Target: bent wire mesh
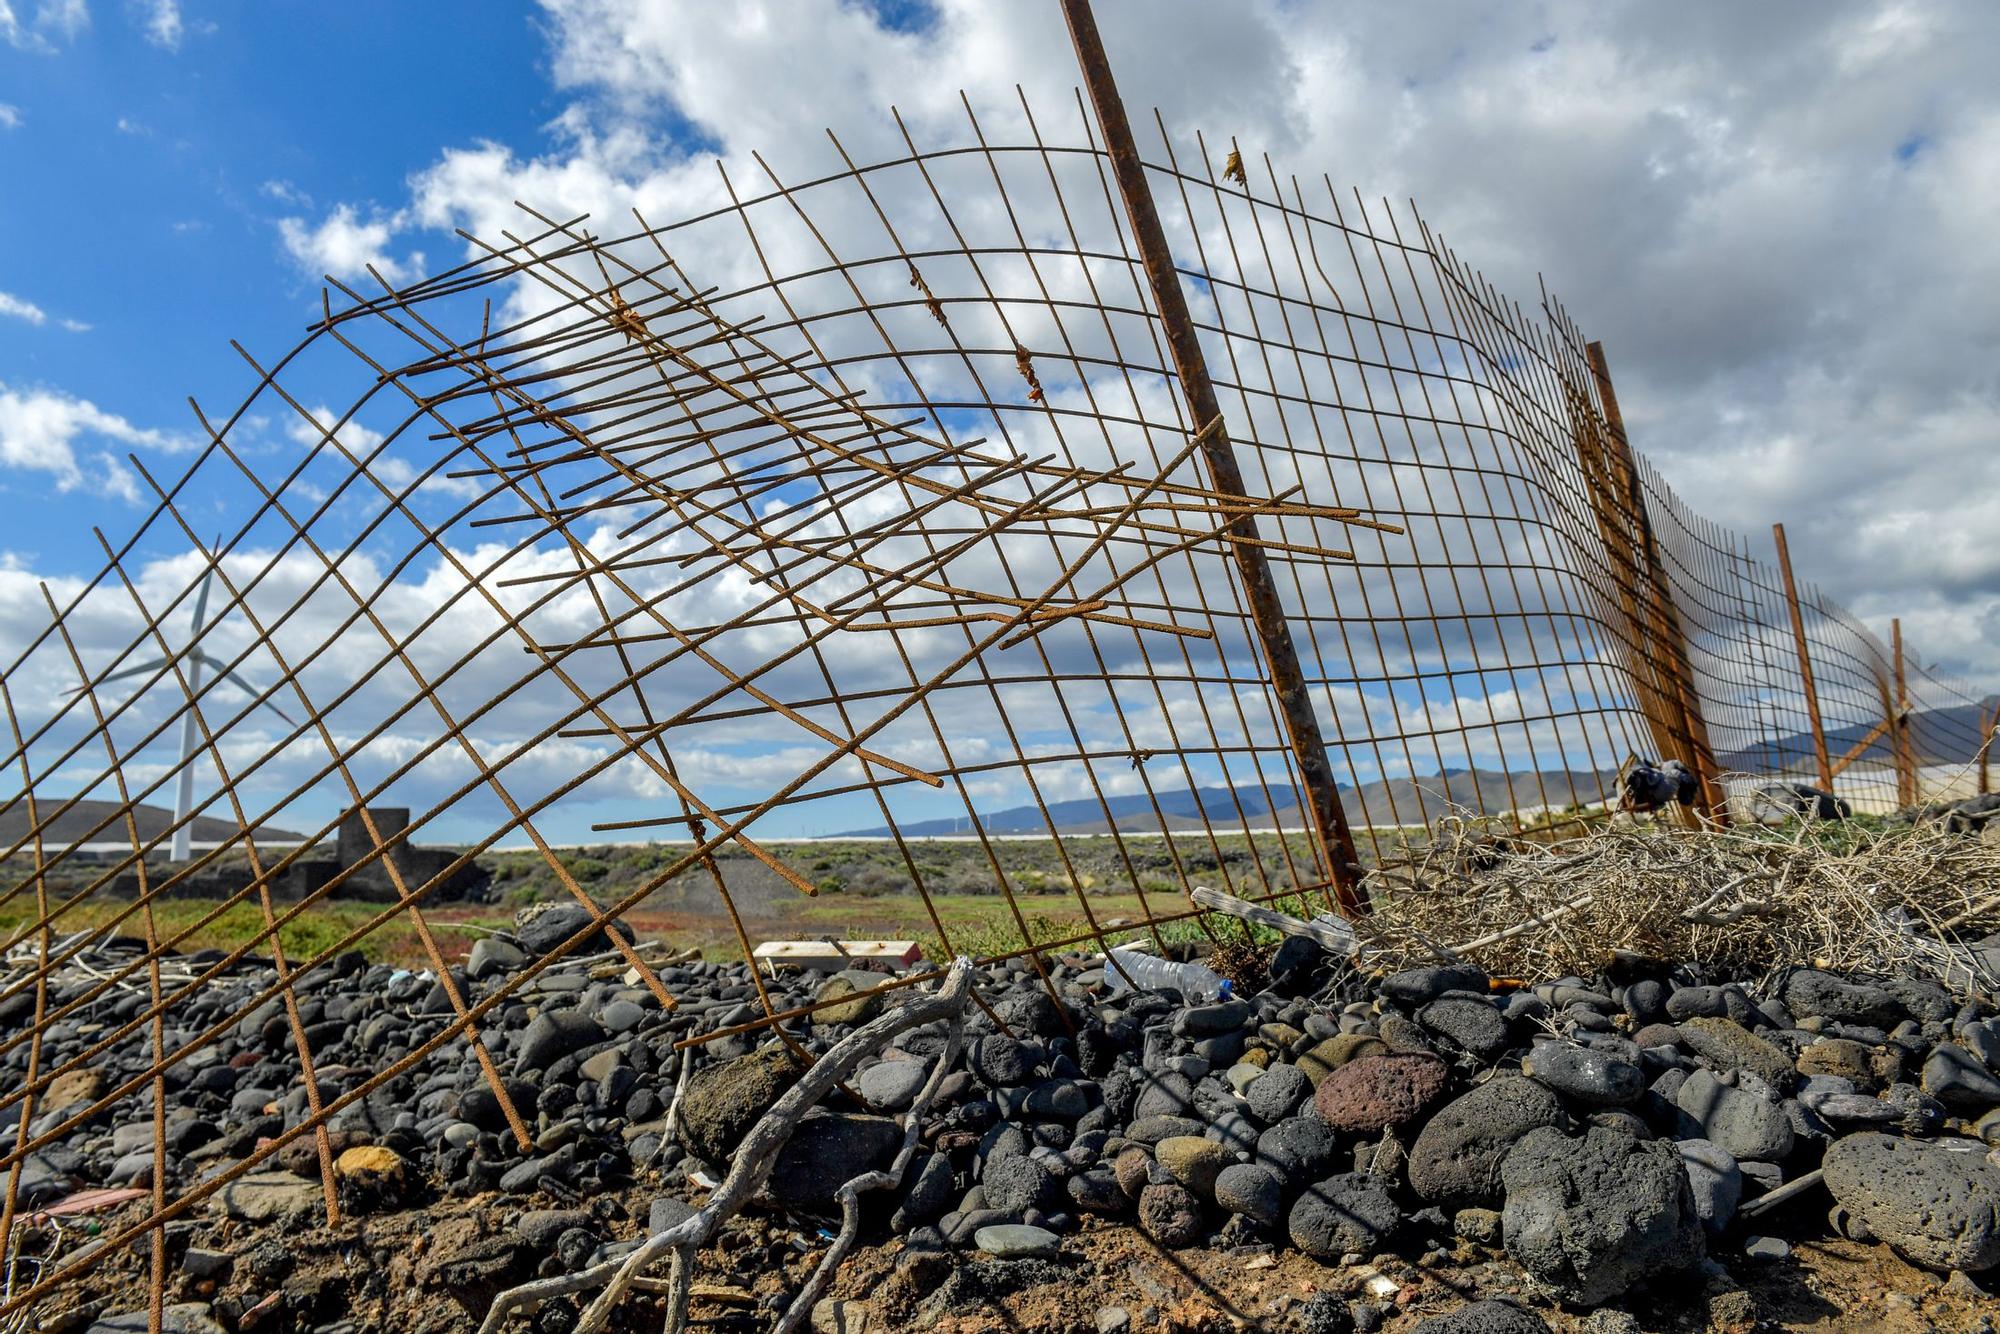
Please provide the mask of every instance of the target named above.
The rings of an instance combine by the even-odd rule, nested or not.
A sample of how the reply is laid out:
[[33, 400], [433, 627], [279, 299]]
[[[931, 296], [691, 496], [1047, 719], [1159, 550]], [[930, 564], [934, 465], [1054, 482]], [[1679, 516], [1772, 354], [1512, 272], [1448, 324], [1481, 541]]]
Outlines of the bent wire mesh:
[[[1237, 182], [1218, 174], [1216, 146], [1160, 133], [1147, 164], [1246, 480], [1245, 495], [1216, 491], [1198, 463], [1206, 423], [1187, 420], [1105, 160], [1079, 105], [1053, 136], [1021, 106], [996, 144], [969, 112], [963, 139], [856, 166], [836, 140], [816, 180], [721, 180], [717, 206], [679, 219], [523, 217], [457, 268], [392, 290], [332, 292], [304, 343], [273, 362], [250, 354], [257, 389], [228, 414], [199, 413], [205, 445], [180, 479], [145, 477], [156, 502], [90, 581], [46, 590], [48, 627], [6, 663], [4, 843], [6, 1219], [44, 1205], [49, 1154], [109, 1117], [153, 1120], [156, 1164], [166, 1163], [165, 1087], [198, 1069], [220, 1033], [262, 1025], [295, 1096], [280, 1132], [201, 1174], [153, 1173], [149, 1208], [94, 1252], [18, 1279], [0, 1314], [17, 1311], [302, 1141], [314, 1142], [327, 1211], [339, 1211], [329, 1127], [391, 1093], [432, 1053], [462, 1045], [523, 1147], [533, 1132], [484, 1036], [558, 959], [602, 948], [671, 1016], [677, 999], [656, 958], [601, 926], [661, 893], [713, 896], [746, 956], [754, 945], [720, 856], [749, 860], [793, 895], [814, 895], [808, 836], [865, 836], [891, 845], [946, 952], [963, 946], [935, 903], [922, 845], [947, 836], [975, 846], [1013, 933], [972, 953], [1023, 957], [1186, 916], [1189, 887], [1333, 904], [1327, 852], [1309, 832], [1266, 665], [1229, 554], [1252, 540], [1269, 560], [1365, 861], [1384, 858], [1450, 808], [1543, 828], [1601, 813], [1628, 755], [1698, 759], [1720, 816], [1730, 788], [1813, 772], [1796, 652], [1776, 575], [1739, 538], [1689, 513], [1624, 438], [1603, 359], [1550, 298], [1530, 312], [1493, 291], [1415, 216], [1258, 163]], [[1899, 762], [1935, 793], [1970, 770], [1989, 726], [1973, 694], [1917, 665], [1901, 687], [1880, 641], [1814, 594], [1804, 623], [1843, 794], [1876, 810], [1897, 804]], [[427, 912], [500, 846], [530, 848], [584, 915], [508, 978], [475, 986]], [[310, 988], [392, 922], [412, 931], [431, 979], [413, 1048], [387, 1063], [315, 1031]], [[604, 838], [660, 839], [668, 849], [640, 881], [604, 893], [576, 876], [561, 848]], [[1018, 901], [1002, 844], [1039, 838], [1076, 914], [1053, 932]], [[683, 1046], [795, 1019], [808, 998], [756, 970], [750, 1020], [675, 1022]], [[285, 930], [358, 897], [334, 938], [287, 952]], [[116, 1017], [59, 1060], [44, 1039], [111, 999]], [[191, 954], [187, 941], [226, 913], [252, 919], [239, 947]], [[1071, 864], [1086, 843], [1118, 868], [1104, 882]], [[1097, 906], [1115, 889], [1140, 905], [1115, 921]]]

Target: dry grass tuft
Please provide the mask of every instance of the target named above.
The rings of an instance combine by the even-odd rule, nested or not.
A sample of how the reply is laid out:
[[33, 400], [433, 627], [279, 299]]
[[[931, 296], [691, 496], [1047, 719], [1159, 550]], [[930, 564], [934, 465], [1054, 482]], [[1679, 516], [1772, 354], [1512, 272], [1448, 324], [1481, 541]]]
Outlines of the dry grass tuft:
[[1463, 957], [1498, 975], [1537, 978], [1596, 972], [1618, 950], [1702, 965], [1740, 979], [1797, 964], [1930, 978], [1958, 993], [1995, 990], [2000, 950], [1975, 951], [1965, 943], [2000, 927], [2000, 845], [1927, 823], [1797, 822], [1776, 829], [1753, 826], [1694, 830], [1655, 824], [1619, 823], [1552, 845], [1496, 836], [1479, 821], [1455, 815], [1441, 821], [1429, 846], [1403, 864], [1383, 867], [1371, 875], [1370, 946], [1386, 965], [1403, 966]]
[[1237, 995], [1253, 995], [1264, 987], [1268, 979], [1268, 949], [1248, 941], [1231, 940], [1216, 946], [1202, 961], [1219, 975], [1229, 980]]

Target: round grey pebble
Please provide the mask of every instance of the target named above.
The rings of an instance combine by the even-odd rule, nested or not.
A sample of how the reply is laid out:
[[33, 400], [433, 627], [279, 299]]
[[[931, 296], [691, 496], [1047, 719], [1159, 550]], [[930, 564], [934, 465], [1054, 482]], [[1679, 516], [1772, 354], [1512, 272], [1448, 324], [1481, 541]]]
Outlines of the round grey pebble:
[[1304, 1252], [1319, 1259], [1333, 1259], [1353, 1252], [1366, 1256], [1381, 1250], [1402, 1224], [1402, 1215], [1383, 1180], [1361, 1173], [1348, 1173], [1326, 1179], [1307, 1189], [1291, 1207], [1287, 1222], [1290, 1239]]
[[988, 1164], [980, 1182], [987, 1207], [1018, 1216], [1030, 1208], [1048, 1208], [1054, 1205], [1053, 1178], [1047, 1169], [1030, 1157], [1024, 1155], [1005, 1158]]
[[1339, 1150], [1338, 1138], [1333, 1128], [1314, 1116], [1292, 1116], [1270, 1127], [1257, 1139], [1257, 1158], [1271, 1166], [1282, 1176], [1298, 1179], [1312, 1179], [1333, 1165]]
[[914, 1060], [885, 1060], [877, 1063], [860, 1072], [855, 1081], [855, 1089], [872, 1108], [881, 1111], [901, 1111], [910, 1107], [928, 1078], [929, 1069], [925, 1063]]
[[1523, 1074], [1561, 1094], [1592, 1106], [1625, 1106], [1637, 1100], [1647, 1087], [1646, 1077], [1640, 1067], [1605, 1053], [1563, 1042], [1538, 1043], [1522, 1061]]
[[975, 1244], [981, 1251], [1000, 1259], [1049, 1259], [1057, 1256], [1060, 1238], [1055, 1234], [1043, 1228], [1020, 1224], [998, 1224], [979, 1228], [974, 1235]]
[[1295, 1066], [1281, 1064], [1270, 1067], [1263, 1075], [1250, 1084], [1244, 1098], [1251, 1114], [1267, 1125], [1275, 1124], [1292, 1115], [1303, 1100], [1311, 1094], [1312, 1086], [1307, 1076]]
[[1230, 1213], [1243, 1216], [1266, 1227], [1276, 1227], [1283, 1217], [1282, 1184], [1277, 1176], [1263, 1165], [1238, 1163], [1225, 1167], [1216, 1179], [1213, 1191], [1216, 1204]]

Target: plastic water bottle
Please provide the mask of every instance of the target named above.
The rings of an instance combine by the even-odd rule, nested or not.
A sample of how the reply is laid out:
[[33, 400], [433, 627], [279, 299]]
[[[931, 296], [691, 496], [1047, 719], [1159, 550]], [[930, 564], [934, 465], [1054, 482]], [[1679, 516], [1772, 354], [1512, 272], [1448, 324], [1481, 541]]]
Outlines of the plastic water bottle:
[[1140, 988], [1153, 991], [1169, 988], [1178, 990], [1189, 1003], [1205, 1003], [1229, 997], [1232, 984], [1199, 962], [1173, 962], [1128, 946], [1113, 946], [1106, 960], [1105, 975], [1113, 994], [1129, 990], [1134, 983]]

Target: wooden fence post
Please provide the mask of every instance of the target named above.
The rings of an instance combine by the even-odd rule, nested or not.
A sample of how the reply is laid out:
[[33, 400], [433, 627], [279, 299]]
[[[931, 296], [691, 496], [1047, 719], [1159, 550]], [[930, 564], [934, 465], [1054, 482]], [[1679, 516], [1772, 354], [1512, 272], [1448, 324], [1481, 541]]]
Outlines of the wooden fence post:
[[1827, 747], [1804, 623], [1783, 525], [1777, 522], [1773, 527], [1776, 550], [1791, 621], [1821, 788], [1831, 793], [1833, 786], [1833, 771]]
[[[1620, 546], [1629, 547], [1635, 558], [1622, 562], [1630, 571], [1623, 579], [1615, 567], [1612, 573], [1641, 650], [1636, 668], [1643, 707], [1664, 760], [1672, 749], [1693, 768], [1701, 784], [1701, 810], [1712, 821], [1727, 823], [1727, 797], [1702, 715], [1683, 622], [1672, 596], [1672, 586], [1649, 515], [1640, 478], [1601, 342], [1591, 342], [1585, 349], [1608, 429], [1609, 447], [1601, 458], [1583, 459], [1600, 527], [1614, 561], [1620, 560]], [[1642, 679], [1652, 673], [1657, 681]]]

